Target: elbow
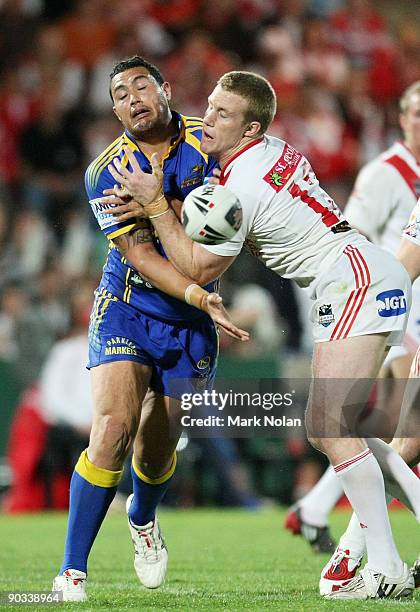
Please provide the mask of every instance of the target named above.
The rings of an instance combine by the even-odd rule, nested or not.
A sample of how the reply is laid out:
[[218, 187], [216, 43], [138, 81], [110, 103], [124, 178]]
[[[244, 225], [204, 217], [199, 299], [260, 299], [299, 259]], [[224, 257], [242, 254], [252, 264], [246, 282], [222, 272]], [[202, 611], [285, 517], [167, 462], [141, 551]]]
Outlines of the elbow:
[[219, 274], [210, 270], [201, 270], [191, 275], [191, 277], [194, 281], [196, 283], [201, 286], [204, 286], [211, 282], [216, 280], [218, 278]]

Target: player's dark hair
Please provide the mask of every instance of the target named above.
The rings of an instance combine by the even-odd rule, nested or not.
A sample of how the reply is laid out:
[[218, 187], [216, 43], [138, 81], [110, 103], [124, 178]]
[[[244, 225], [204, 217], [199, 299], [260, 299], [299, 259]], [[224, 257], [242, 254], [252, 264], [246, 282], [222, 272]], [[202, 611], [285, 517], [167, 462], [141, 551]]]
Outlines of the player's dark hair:
[[[134, 56], [129, 58], [128, 58], [121, 61], [116, 64], [110, 74], [110, 81], [112, 81], [113, 77], [132, 68], [141, 67], [146, 68], [150, 75], [155, 79], [159, 86], [160, 86], [164, 83], [164, 79], [159, 69], [155, 65], [143, 58], [139, 56]], [[110, 87], [109, 92], [112, 100], [113, 100], [111, 86]]]
[[266, 132], [274, 117], [276, 112], [276, 95], [272, 86], [265, 78], [255, 73], [243, 71], [233, 71], [225, 74], [218, 80], [218, 84], [225, 90], [243, 97], [248, 102], [248, 108], [245, 114], [245, 121], [248, 123], [254, 121], [258, 121], [261, 125], [260, 134]]

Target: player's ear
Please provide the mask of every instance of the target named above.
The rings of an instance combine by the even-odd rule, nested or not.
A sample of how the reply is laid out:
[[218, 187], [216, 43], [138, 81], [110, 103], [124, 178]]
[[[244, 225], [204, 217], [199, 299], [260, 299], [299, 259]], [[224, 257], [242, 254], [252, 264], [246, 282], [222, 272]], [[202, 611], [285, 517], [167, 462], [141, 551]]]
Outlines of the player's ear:
[[404, 113], [400, 113], [399, 116], [399, 123], [402, 131], [405, 132], [406, 128], [406, 117]]
[[169, 83], [165, 81], [162, 85], [162, 89], [164, 93], [166, 98], [167, 98], [168, 102], [171, 100], [171, 87]]
[[253, 121], [245, 126], [245, 129], [244, 136], [252, 138], [256, 136], [260, 133], [261, 129], [261, 125], [258, 121]]
[[116, 116], [120, 122], [122, 121], [116, 110], [115, 106], [113, 106], [113, 111]]

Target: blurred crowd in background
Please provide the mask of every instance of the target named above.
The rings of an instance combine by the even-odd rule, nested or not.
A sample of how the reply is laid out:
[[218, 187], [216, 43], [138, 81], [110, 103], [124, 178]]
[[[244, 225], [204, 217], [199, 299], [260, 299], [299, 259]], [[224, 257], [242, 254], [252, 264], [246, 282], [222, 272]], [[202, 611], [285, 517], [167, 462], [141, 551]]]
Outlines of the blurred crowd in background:
[[[63, 453], [43, 460], [43, 475], [52, 473], [54, 465], [72, 461], [75, 448], [86, 443], [89, 426], [81, 388], [85, 389], [87, 372], [71, 378], [86, 351], [86, 330], [92, 297], [107, 251], [107, 243], [90, 211], [84, 191], [84, 169], [120, 133], [120, 125], [113, 115], [109, 92], [109, 74], [116, 61], [137, 54], [157, 64], [173, 89], [173, 108], [187, 115], [202, 116], [216, 79], [227, 70], [242, 69], [256, 71], [270, 79], [278, 97], [278, 111], [269, 132], [288, 141], [308, 157], [322, 185], [344, 209], [357, 170], [398, 137], [398, 97], [409, 84], [420, 79], [420, 31], [415, 15], [415, 2], [406, 2], [404, 10], [389, 1], [357, 0], [177, 0], [61, 0], [0, 0], [0, 361], [1, 415], [0, 456], [10, 455], [0, 466], [0, 484], [9, 484], [23, 455], [16, 441], [36, 433], [27, 479], [39, 468], [39, 440], [52, 451], [58, 445]], [[305, 376], [312, 342], [306, 331], [305, 300], [293, 286], [269, 273], [249, 256], [243, 255], [227, 273], [221, 290], [239, 325], [249, 328], [254, 339], [244, 347], [222, 338], [220, 372], [222, 376]], [[197, 443], [188, 444], [173, 503], [228, 503], [254, 506], [262, 496], [286, 503], [306, 491], [320, 475], [322, 457], [316, 457], [303, 440], [246, 440], [227, 449], [214, 449], [215, 462], [233, 466], [224, 485], [217, 484], [220, 466], [213, 473], [204, 460], [209, 452]], [[39, 418], [39, 433], [31, 421], [15, 419], [29, 407]], [[40, 494], [40, 504], [55, 505], [51, 492]], [[75, 437], [65, 450], [70, 434], [56, 431], [62, 426], [71, 428]], [[226, 482], [230, 482], [231, 499], [223, 499]], [[53, 373], [48, 368], [59, 362]], [[9, 440], [9, 424], [14, 420]]]

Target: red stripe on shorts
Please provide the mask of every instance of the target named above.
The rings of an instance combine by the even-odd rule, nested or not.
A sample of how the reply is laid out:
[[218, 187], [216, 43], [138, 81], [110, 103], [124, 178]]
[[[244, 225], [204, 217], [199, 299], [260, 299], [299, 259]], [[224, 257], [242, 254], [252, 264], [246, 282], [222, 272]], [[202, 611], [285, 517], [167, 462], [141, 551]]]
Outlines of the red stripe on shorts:
[[356, 287], [351, 292], [344, 308], [342, 314], [331, 335], [330, 340], [337, 340], [346, 338], [350, 331], [359, 312], [362, 305], [371, 281], [368, 265], [358, 249], [352, 245], [348, 245], [344, 250], [344, 253], [348, 258], [354, 274]]

